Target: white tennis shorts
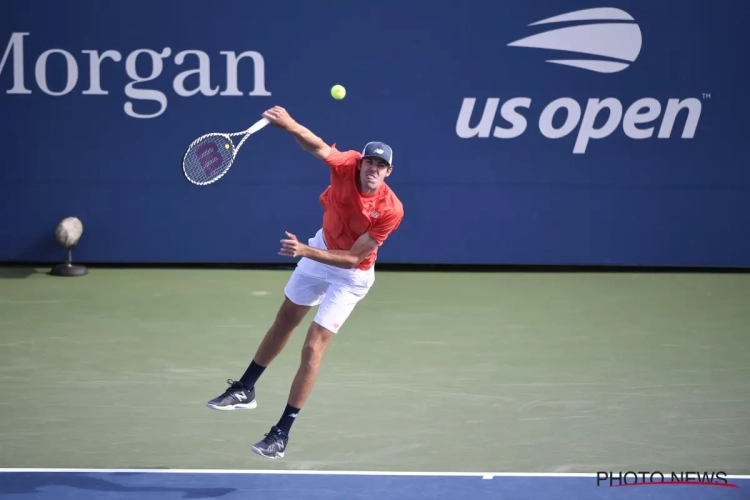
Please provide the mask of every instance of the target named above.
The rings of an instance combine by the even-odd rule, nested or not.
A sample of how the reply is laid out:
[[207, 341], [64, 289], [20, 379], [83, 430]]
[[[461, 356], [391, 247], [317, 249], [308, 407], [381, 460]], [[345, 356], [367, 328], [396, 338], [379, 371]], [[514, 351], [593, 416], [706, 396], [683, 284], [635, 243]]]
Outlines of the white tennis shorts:
[[[365, 271], [358, 269], [345, 269], [320, 263], [307, 258], [302, 258], [298, 263], [295, 270], [285, 288], [285, 294], [294, 304], [309, 306], [319, 306], [314, 321], [334, 333], [338, 331], [350, 315], [357, 303], [365, 297], [375, 280], [373, 267]], [[310, 246], [321, 249], [327, 249], [321, 228], [308, 242]]]

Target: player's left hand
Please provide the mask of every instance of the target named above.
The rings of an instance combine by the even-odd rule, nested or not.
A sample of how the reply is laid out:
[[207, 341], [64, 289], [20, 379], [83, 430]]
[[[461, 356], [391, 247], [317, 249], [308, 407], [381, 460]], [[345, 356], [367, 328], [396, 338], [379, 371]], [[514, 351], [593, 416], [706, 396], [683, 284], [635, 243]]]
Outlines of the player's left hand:
[[300, 243], [295, 235], [285, 231], [287, 238], [280, 240], [282, 244], [282, 248], [279, 252], [279, 255], [290, 257], [304, 257], [304, 250], [306, 246], [302, 243]]

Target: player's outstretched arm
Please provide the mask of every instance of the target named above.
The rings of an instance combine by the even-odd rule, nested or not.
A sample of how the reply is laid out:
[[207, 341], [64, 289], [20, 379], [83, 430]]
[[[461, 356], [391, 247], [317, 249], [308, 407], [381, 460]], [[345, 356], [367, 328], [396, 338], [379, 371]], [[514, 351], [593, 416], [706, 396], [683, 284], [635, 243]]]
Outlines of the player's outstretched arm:
[[367, 233], [363, 234], [354, 244], [350, 250], [324, 250], [309, 246], [298, 241], [295, 235], [286, 231], [287, 239], [281, 240], [282, 246], [279, 255], [290, 257], [306, 257], [321, 263], [347, 269], [351, 269], [355, 268], [369, 255], [378, 247], [378, 242], [371, 236]]
[[311, 132], [310, 130], [296, 122], [288, 113], [285, 109], [279, 106], [275, 106], [263, 113], [263, 117], [269, 120], [269, 123], [290, 133], [304, 150], [312, 154], [318, 159], [323, 160], [327, 157], [331, 150], [330, 146], [326, 144], [323, 140]]

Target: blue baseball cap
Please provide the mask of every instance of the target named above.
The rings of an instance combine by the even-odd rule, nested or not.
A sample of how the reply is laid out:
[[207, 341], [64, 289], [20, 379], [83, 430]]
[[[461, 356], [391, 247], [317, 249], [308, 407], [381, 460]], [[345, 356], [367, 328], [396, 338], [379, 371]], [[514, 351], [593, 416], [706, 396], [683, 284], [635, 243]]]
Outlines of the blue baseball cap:
[[368, 142], [365, 146], [362, 152], [362, 157], [376, 157], [382, 159], [392, 166], [393, 154], [391, 147], [386, 144], [382, 142]]

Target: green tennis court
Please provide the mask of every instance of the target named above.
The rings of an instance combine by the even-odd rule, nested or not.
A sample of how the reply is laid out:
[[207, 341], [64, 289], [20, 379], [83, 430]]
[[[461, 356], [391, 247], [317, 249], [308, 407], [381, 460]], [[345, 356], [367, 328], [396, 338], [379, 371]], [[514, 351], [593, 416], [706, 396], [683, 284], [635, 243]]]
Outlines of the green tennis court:
[[379, 271], [375, 286], [328, 350], [317, 384], [294, 429], [286, 459], [267, 462], [249, 452], [250, 445], [277, 419], [298, 363], [302, 329], [259, 382], [257, 410], [225, 413], [207, 410], [204, 403], [225, 386], [226, 378], [238, 378], [275, 315], [290, 270], [92, 269], [87, 277], [66, 279], [46, 275], [47, 269], [7, 268], [0, 279], [0, 431], [2, 468], [96, 468], [245, 469], [418, 471], [589, 472], [600, 470], [723, 470], [730, 474], [750, 474], [750, 334], [750, 274], [586, 273], [416, 273]]

